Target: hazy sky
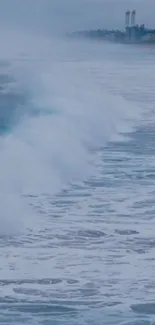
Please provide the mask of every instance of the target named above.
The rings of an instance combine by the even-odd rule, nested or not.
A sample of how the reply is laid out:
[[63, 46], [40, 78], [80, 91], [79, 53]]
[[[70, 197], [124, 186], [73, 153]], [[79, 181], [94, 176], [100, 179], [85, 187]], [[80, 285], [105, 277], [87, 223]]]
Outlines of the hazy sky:
[[155, 19], [154, 15], [155, 7], [155, 1], [151, 0], [0, 0], [0, 22], [1, 26], [9, 27], [12, 26], [27, 28], [35, 28], [37, 30], [52, 31], [56, 30], [63, 31], [86, 28], [119, 27], [124, 27], [124, 11], [127, 9], [137, 9], [137, 23], [145, 23], [150, 26], [155, 26]]

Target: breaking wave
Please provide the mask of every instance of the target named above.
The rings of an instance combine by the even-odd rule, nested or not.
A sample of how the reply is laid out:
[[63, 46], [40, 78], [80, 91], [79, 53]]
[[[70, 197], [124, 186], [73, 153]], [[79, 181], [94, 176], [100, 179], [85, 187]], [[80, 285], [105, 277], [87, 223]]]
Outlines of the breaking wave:
[[[0, 100], [0, 129], [1, 133], [0, 144], [1, 157], [0, 168], [1, 199], [4, 203], [1, 207], [1, 220], [10, 220], [10, 216], [21, 222], [26, 212], [24, 197], [28, 195], [34, 195], [39, 196], [46, 193], [52, 195], [59, 191], [73, 182], [82, 181], [94, 172], [97, 164], [97, 149], [104, 146], [107, 142], [118, 133], [128, 131], [128, 127], [133, 125], [133, 121], [138, 115], [137, 106], [127, 102], [121, 96], [112, 94], [112, 90], [105, 87], [105, 79], [109, 78], [108, 67], [110, 63], [106, 57], [104, 64], [107, 68], [102, 69], [102, 58], [98, 67], [90, 57], [87, 61], [87, 53], [90, 45], [85, 45], [81, 43], [68, 42], [63, 40], [34, 40], [19, 34], [18, 41], [17, 53], [13, 52], [11, 56], [4, 60], [5, 49], [1, 52]], [[6, 52], [10, 54], [12, 48], [9, 42], [11, 34], [7, 33]], [[94, 71], [100, 71], [100, 79], [94, 75]]]

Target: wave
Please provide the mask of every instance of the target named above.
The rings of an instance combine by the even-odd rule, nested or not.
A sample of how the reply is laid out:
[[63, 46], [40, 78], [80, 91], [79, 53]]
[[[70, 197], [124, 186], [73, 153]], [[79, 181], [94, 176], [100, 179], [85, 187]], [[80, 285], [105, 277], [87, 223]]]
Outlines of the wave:
[[[118, 133], [128, 131], [128, 127], [133, 125], [133, 121], [138, 117], [139, 111], [135, 105], [126, 101], [119, 95], [113, 95], [111, 89], [105, 86], [105, 79], [109, 78], [108, 69], [110, 62], [106, 57], [106, 70], [102, 68], [102, 57], [100, 61], [100, 71], [96, 67], [96, 61], [89, 58], [89, 45], [81, 43], [77, 44], [55, 39], [39, 41], [35, 40], [32, 48], [32, 38], [29, 43], [27, 38], [26, 53], [21, 55], [20, 45], [15, 59], [8, 58], [8, 66], [4, 69], [8, 79], [1, 82], [6, 93], [0, 92], [1, 101], [0, 112], [0, 126], [2, 133], [0, 144], [1, 157], [0, 162], [0, 194], [2, 201], [7, 203], [1, 206], [1, 216], [0, 221], [6, 219], [10, 221], [13, 215], [16, 220], [25, 220], [22, 215], [26, 213], [24, 197], [28, 195], [34, 195], [39, 196], [47, 193], [52, 196], [71, 183], [84, 180], [95, 172], [98, 160], [97, 150], [102, 147]], [[9, 80], [13, 80], [13, 87], [8, 87]], [[94, 71], [101, 73], [99, 78], [94, 75]], [[46, 43], [46, 50], [42, 50]]]

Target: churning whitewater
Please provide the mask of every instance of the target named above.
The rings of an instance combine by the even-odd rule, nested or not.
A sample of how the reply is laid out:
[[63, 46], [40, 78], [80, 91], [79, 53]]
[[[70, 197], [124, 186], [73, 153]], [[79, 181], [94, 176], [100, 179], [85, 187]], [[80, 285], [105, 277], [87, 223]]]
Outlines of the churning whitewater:
[[144, 48], [139, 61], [139, 48], [128, 48], [118, 45], [70, 40], [65, 38], [29, 36], [23, 32], [7, 30], [0, 35], [1, 41], [5, 33], [5, 42], [0, 55], [0, 150], [1, 154], [0, 165], [0, 259], [1, 263], [0, 276], [0, 324], [80, 324], [107, 325], [111, 324], [152, 325], [155, 320], [154, 285], [155, 268], [154, 253], [154, 178], [155, 173], [154, 152], [155, 148], [154, 133], [155, 114], [154, 110], [155, 94], [152, 85], [155, 80], [154, 52]]

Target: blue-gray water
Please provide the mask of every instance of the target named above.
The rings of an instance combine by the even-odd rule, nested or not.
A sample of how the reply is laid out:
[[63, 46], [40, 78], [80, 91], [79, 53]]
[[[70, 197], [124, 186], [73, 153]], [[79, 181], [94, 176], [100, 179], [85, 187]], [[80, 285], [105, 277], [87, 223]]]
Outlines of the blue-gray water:
[[42, 44], [38, 47], [27, 39], [28, 54], [22, 55], [19, 41], [19, 50], [11, 55], [6, 45], [7, 59], [4, 48], [1, 55], [0, 95], [0, 125], [1, 129], [0, 148], [1, 153], [0, 168], [0, 324], [32, 324], [57, 325], [61, 324], [82, 325], [86, 324], [101, 325], [155, 325], [155, 138], [155, 72], [154, 49], [83, 42], [73, 42], [52, 39], [43, 49]]

